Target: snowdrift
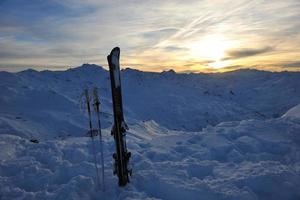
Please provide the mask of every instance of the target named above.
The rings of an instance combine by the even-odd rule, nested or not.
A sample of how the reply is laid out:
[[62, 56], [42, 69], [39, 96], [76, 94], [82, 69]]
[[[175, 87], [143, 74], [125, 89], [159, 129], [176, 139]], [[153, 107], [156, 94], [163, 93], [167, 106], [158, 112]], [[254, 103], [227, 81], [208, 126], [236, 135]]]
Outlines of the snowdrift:
[[285, 118], [295, 119], [300, 120], [300, 104], [298, 104], [298, 105], [292, 108], [286, 112], [283, 116]]

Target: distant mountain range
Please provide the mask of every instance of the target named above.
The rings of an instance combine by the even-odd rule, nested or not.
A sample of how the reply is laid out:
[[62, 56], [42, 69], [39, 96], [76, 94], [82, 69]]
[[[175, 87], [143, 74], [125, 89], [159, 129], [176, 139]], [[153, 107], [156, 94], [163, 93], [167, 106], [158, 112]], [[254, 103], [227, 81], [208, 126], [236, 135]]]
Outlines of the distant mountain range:
[[[122, 73], [122, 82], [125, 114], [126, 120], [130, 123], [153, 120], [161, 126], [173, 130], [198, 131], [209, 125], [214, 126], [221, 122], [228, 121], [238, 121], [246, 119], [265, 119], [279, 117], [292, 107], [300, 103], [300, 72], [270, 72], [247, 69], [224, 73], [209, 74], [201, 73], [180, 74], [172, 70], [159, 73], [138, 71], [133, 69], [124, 69]], [[84, 64], [84, 65], [64, 71], [43, 71], [39, 72], [31, 69], [16, 73], [0, 72], [0, 126], [3, 130], [27, 137], [32, 137], [42, 132], [47, 137], [56, 137], [60, 135], [82, 135], [87, 126], [86, 115], [80, 107], [82, 103], [82, 93], [85, 88], [99, 87], [100, 93], [103, 127], [110, 127], [112, 120], [112, 107], [109, 77], [108, 71], [97, 65]]]

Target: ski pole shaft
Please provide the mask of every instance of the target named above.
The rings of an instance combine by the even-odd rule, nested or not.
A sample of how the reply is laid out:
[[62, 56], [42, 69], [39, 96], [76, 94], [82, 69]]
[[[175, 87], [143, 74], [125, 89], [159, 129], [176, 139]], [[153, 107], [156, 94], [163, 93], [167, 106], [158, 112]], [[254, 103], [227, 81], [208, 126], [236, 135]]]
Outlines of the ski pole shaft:
[[99, 188], [100, 186], [100, 181], [98, 169], [97, 164], [98, 163], [97, 160], [95, 145], [94, 139], [93, 136], [92, 122], [91, 117], [90, 99], [88, 92], [88, 90], [85, 90], [85, 93], [87, 105], [89, 120], [89, 124], [91, 137], [92, 141], [92, 146], [94, 158], [94, 163], [96, 171], [96, 184], [97, 184]]
[[98, 119], [98, 124], [99, 132], [100, 146], [101, 156], [102, 172], [102, 189], [105, 190], [104, 173], [104, 159], [103, 146], [102, 133], [101, 128], [101, 124], [100, 119], [99, 108], [97, 113]]
[[101, 129], [100, 112], [100, 101], [98, 95], [97, 88], [94, 88], [94, 101], [95, 109], [97, 114], [98, 124], [98, 129], [99, 135], [100, 147], [101, 159], [102, 175], [102, 189], [104, 192], [105, 188], [104, 173], [104, 159], [103, 146], [102, 133]]

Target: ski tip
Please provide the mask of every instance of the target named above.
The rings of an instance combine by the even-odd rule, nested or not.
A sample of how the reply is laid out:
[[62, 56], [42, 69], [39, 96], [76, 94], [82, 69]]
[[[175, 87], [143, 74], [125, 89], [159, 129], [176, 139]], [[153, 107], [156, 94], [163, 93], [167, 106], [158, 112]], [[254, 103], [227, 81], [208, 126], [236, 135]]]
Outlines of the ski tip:
[[118, 47], [114, 47], [111, 51], [110, 55], [111, 55], [115, 52], [120, 52], [120, 48]]
[[107, 56], [107, 60], [110, 64], [111, 58], [114, 56], [112, 55], [117, 55], [119, 58], [120, 52], [120, 48], [118, 47], [114, 47], [111, 51], [109, 55]]

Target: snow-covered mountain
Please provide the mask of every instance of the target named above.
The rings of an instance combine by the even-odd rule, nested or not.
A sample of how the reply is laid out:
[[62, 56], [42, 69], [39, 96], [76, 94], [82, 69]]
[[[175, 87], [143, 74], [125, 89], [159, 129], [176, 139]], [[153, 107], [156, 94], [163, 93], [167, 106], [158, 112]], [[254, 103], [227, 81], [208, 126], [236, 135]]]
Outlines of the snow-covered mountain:
[[[279, 73], [251, 70], [241, 70], [227, 73], [213, 74], [177, 74], [173, 71], [158, 73], [143, 72], [126, 68], [122, 73], [125, 114], [128, 122], [153, 120], [160, 125], [173, 130], [199, 131], [208, 125], [214, 126], [221, 122], [228, 121], [239, 121], [245, 119], [265, 119], [278, 117], [300, 102], [300, 73], [287, 72]], [[49, 136], [69, 134], [79, 136], [86, 128], [87, 123], [79, 109], [84, 88], [99, 87], [105, 128], [111, 125], [111, 97], [109, 77], [109, 72], [98, 66], [85, 64], [80, 67], [62, 71], [45, 71], [39, 72], [32, 70], [28, 70], [14, 74], [4, 72], [0, 72], [0, 107], [1, 111], [0, 120], [2, 129], [19, 134], [25, 134], [29, 137]]]
[[[131, 69], [122, 70], [122, 76], [125, 116], [130, 128], [128, 135], [128, 148], [133, 154], [131, 162], [133, 173], [130, 184], [122, 189], [117, 186], [117, 180], [112, 174], [112, 154], [114, 150], [114, 142], [110, 135], [112, 119], [110, 82], [108, 72], [99, 66], [85, 64], [80, 67], [62, 71], [40, 71], [28, 70], [17, 73], [0, 72], [0, 199], [148, 199], [295, 199], [300, 199], [300, 113], [300, 73], [292, 72], [275, 73], [255, 70], [240, 70], [226, 73], [212, 74], [178, 74], [173, 71], [158, 73], [143, 72]], [[88, 126], [85, 112], [81, 107], [83, 89], [98, 87], [100, 92], [104, 141], [106, 191], [96, 191], [94, 170], [90, 138], [84, 137]], [[30, 142], [29, 138], [40, 140], [38, 144]]]

